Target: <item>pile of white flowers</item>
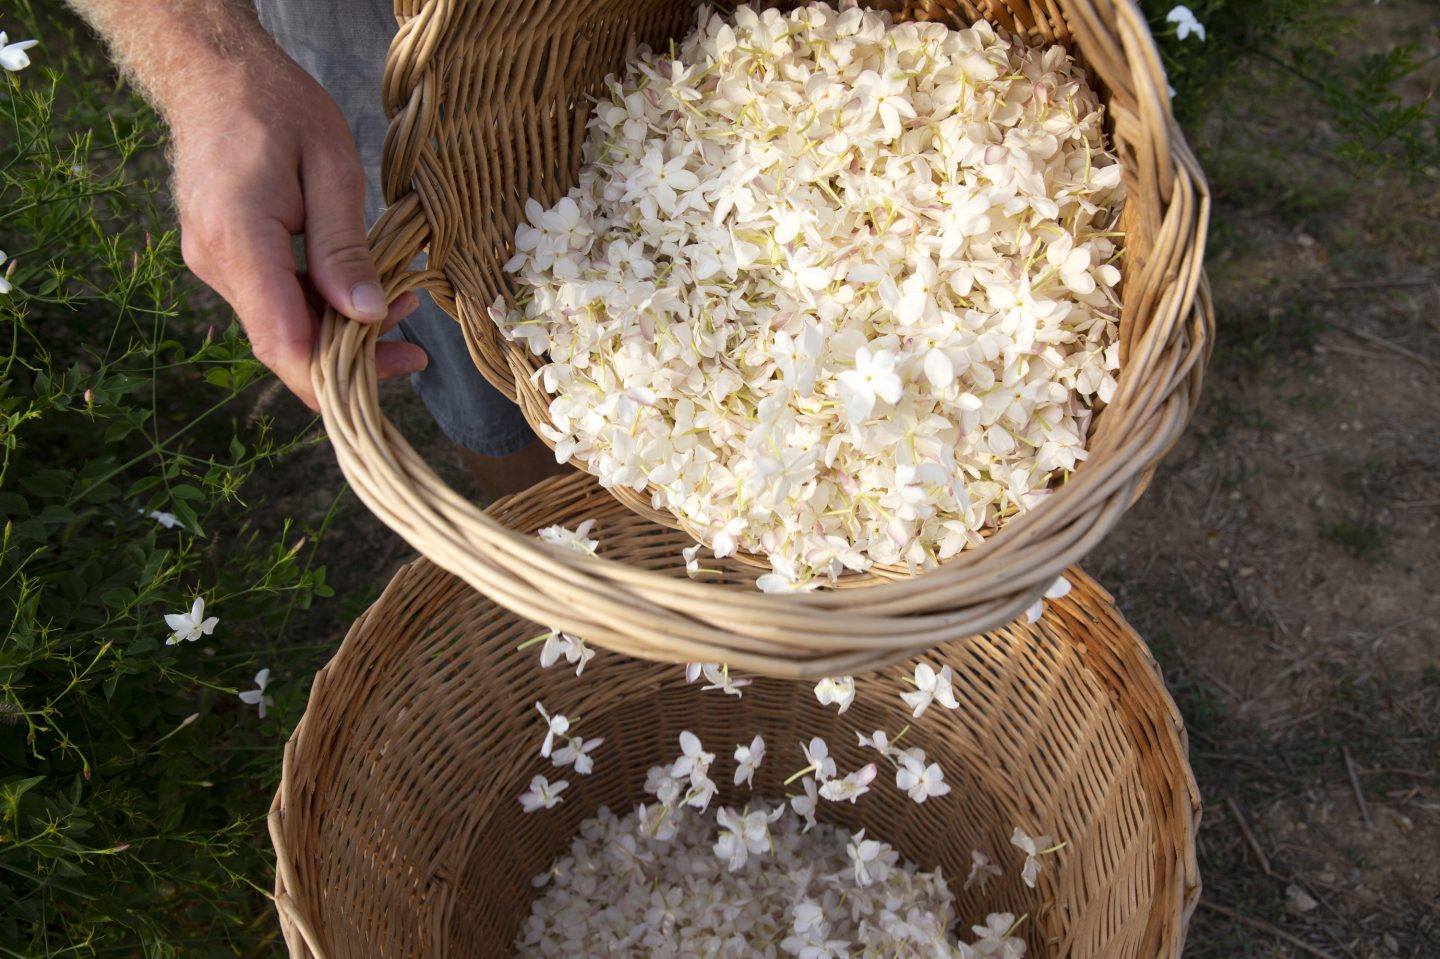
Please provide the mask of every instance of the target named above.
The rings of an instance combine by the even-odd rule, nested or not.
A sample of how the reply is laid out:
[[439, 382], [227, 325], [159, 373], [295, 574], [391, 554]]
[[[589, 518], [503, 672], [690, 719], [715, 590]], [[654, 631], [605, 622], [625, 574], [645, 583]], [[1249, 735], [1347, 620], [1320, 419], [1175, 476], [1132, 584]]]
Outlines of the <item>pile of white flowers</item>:
[[552, 397], [546, 434], [561, 460], [579, 456], [605, 485], [652, 489], [654, 505], [682, 517], [721, 557], [738, 550], [767, 555], [774, 571], [759, 584], [769, 590], [804, 588], [873, 564], [924, 569], [981, 540], [981, 534], [1035, 504], [1081, 460], [1093, 406], [1116, 391], [1120, 168], [1103, 143], [1101, 104], [1062, 48], [1032, 49], [983, 23], [959, 31], [933, 23], [893, 23], [888, 14], [812, 3], [785, 14], [739, 7], [729, 21], [711, 12], [671, 55], [643, 54], [594, 109], [578, 186], [548, 210], [531, 200], [508, 268], [520, 282], [517, 303], [497, 300], [490, 312], [502, 331], [550, 359], [536, 377]]
[[[877, 754], [877, 760], [843, 773], [825, 740], [815, 736], [794, 746], [804, 765], [784, 781], [795, 789], [782, 801], [719, 807], [710, 826], [711, 805], [722, 789], [713, 778], [718, 757], [689, 729], [678, 734], [679, 756], [647, 769], [644, 801], [622, 819], [605, 807], [584, 822], [568, 853], [534, 881], [545, 889], [515, 943], [522, 956], [798, 956], [802, 959], [847, 959], [851, 956], [1023, 957], [1026, 941], [1013, 933], [1026, 917], [994, 912], [973, 929], [979, 938], [971, 946], [953, 938], [954, 899], [940, 871], [922, 873], [882, 840], [820, 822], [822, 801], [856, 804], [880, 779], [881, 763], [893, 770], [895, 787], [916, 804], [952, 793], [942, 767], [918, 747], [900, 745], [910, 728], [856, 734], [859, 747]], [[603, 737], [585, 739], [580, 715], [565, 715], [534, 703], [543, 727], [537, 752], [554, 767], [589, 777]], [[959, 710], [952, 667], [919, 661], [900, 699], [911, 720], [918, 722], [931, 707]], [[564, 657], [579, 677], [596, 652], [579, 639], [552, 629], [521, 644], [520, 650], [542, 642], [540, 666], [548, 669]], [[1032, 836], [1015, 826], [1009, 842], [1024, 856], [1020, 880], [1035, 889], [1043, 857], [1064, 848], [1049, 836]], [[553, 809], [563, 803], [571, 782], [537, 773], [517, 799], [528, 814]], [[691, 663], [684, 668], [687, 684], [705, 678], [704, 690], [742, 697], [751, 680], [733, 676], [725, 664]], [[555, 546], [593, 556], [600, 546], [591, 519], [572, 530], [558, 524], [538, 530], [538, 538]], [[732, 785], [754, 788], [754, 776], [770, 752], [762, 735], [733, 751]], [[824, 678], [813, 688], [817, 702], [845, 714], [857, 696], [854, 676]], [[965, 889], [1004, 874], [986, 853], [974, 849]]]
[[[620, 955], [659, 957], [801, 957], [805, 959], [847, 959], [851, 956], [917, 957], [1024, 957], [1027, 944], [1017, 933], [1023, 917], [994, 912], [973, 929], [974, 945], [957, 941], [949, 929], [956, 920], [954, 898], [940, 872], [921, 872], [885, 843], [826, 824], [804, 829], [783, 808], [756, 802], [743, 811], [720, 810], [720, 839], [699, 816], [687, 820], [664, 842], [648, 834], [635, 813], [619, 819], [607, 807], [583, 823], [568, 852], [533, 881], [544, 888], [516, 939], [519, 956], [579, 959]], [[750, 852], [729, 867], [714, 852], [723, 845]]]

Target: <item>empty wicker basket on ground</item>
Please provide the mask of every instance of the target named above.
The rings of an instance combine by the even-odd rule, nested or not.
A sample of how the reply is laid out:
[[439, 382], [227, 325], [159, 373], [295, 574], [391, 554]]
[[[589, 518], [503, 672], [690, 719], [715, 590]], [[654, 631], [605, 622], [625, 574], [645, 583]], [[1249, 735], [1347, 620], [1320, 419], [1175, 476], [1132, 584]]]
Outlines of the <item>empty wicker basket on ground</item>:
[[[892, 0], [878, 4], [900, 16], [962, 25], [983, 17], [1030, 40], [1066, 43], [1098, 81], [1126, 182], [1121, 371], [1117, 395], [1094, 420], [1087, 461], [1062, 488], [983, 543], [917, 579], [861, 578], [864, 588], [779, 597], [717, 592], [702, 583], [682, 583], [617, 564], [558, 554], [507, 532], [448, 490], [381, 415], [374, 382], [373, 329], [326, 318], [314, 372], [327, 427], [347, 476], [364, 500], [416, 548], [510, 609], [636, 656], [726, 662], [776, 675], [817, 676], [843, 668], [873, 667], [1013, 620], [1106, 534], [1143, 487], [1157, 460], [1178, 438], [1196, 401], [1213, 321], [1201, 264], [1209, 202], [1203, 177], [1170, 113], [1163, 70], [1143, 15], [1133, 0]], [[396, 0], [400, 29], [388, 57], [384, 98], [393, 118], [383, 160], [388, 209], [372, 234], [375, 257], [393, 293], [425, 286], [463, 327], [473, 358], [488, 380], [518, 401], [533, 424], [547, 419], [547, 399], [530, 380], [538, 359], [499, 337], [485, 310], [508, 282], [503, 269], [527, 197], [551, 203], [575, 181], [589, 100], [607, 74], [621, 70], [632, 37], [657, 47], [692, 26], [696, 4], [689, 0], [518, 0], [501, 6], [484, 0]], [[641, 493], [615, 491], [639, 514], [669, 524]], [[428, 270], [407, 272], [420, 252], [429, 252]]]
[[[506, 957], [536, 891], [529, 882], [568, 847], [580, 821], [603, 804], [623, 813], [642, 800], [647, 767], [673, 759], [680, 730], [693, 730], [711, 749], [762, 734], [769, 746], [752, 795], [780, 798], [785, 777], [801, 764], [798, 740], [825, 736], [843, 770], [863, 764], [854, 730], [897, 729], [911, 720], [899, 697], [912, 664], [861, 677], [857, 699], [845, 716], [818, 705], [809, 683], [757, 678], [740, 700], [684, 683], [684, 668], [600, 652], [579, 678], [562, 663], [542, 671], [536, 649], [515, 650], [542, 630], [495, 605], [423, 559], [402, 569], [376, 604], [355, 624], [337, 656], [316, 678], [307, 712], [285, 751], [284, 775], [269, 820], [278, 858], [276, 899], [292, 958], [305, 959]], [[954, 667], [961, 710], [932, 709], [914, 723], [905, 740], [943, 764], [954, 791], [917, 806], [891, 783], [880, 782], [856, 804], [822, 802], [820, 816], [889, 841], [920, 866], [964, 878], [973, 848], [1002, 853], [1014, 824], [1068, 841], [1029, 890], [1013, 865], [985, 897], [956, 888], [961, 915], [979, 921], [987, 909], [1029, 914], [1029, 955], [1042, 959], [1178, 959], [1199, 890], [1194, 844], [1199, 810], [1181, 720], [1144, 645], [1095, 582], [1072, 569], [1075, 588], [1034, 626], [1016, 626], [938, 647], [927, 658]], [[623, 543], [626, 562], [683, 578], [684, 534], [652, 525], [649, 537], [633, 536], [640, 520], [580, 476], [547, 483], [549, 495], [494, 508], [499, 520], [529, 536], [542, 525], [596, 518], [600, 544]], [[534, 701], [569, 715], [583, 713], [585, 736], [603, 735], [592, 776], [575, 777], [559, 807], [527, 815], [515, 799], [548, 764], [536, 754], [545, 730]], [[718, 802], [745, 801], [724, 775]], [[727, 575], [738, 581], [755, 574], [736, 564]]]

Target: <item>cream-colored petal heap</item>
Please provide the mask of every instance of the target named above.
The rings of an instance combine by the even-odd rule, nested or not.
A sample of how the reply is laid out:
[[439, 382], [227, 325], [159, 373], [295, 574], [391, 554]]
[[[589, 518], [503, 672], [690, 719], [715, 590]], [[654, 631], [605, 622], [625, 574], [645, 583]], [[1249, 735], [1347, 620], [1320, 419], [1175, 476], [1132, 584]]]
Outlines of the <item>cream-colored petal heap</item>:
[[739, 8], [729, 21], [711, 12], [673, 52], [643, 54], [595, 106], [578, 186], [549, 210], [532, 201], [509, 267], [519, 290], [516, 307], [497, 300], [491, 314], [504, 332], [550, 359], [539, 380], [552, 396], [547, 434], [562, 459], [577, 455], [608, 485], [651, 489], [655, 505], [680, 515], [721, 554], [737, 549], [770, 557], [765, 589], [807, 588], [876, 563], [922, 570], [980, 541], [982, 532], [1035, 505], [1082, 460], [1092, 410], [1116, 389], [1119, 168], [1104, 142], [1100, 101], [1062, 48], [1029, 48], [983, 23], [958, 31], [933, 23], [895, 23], [884, 13], [809, 4], [786, 15]]

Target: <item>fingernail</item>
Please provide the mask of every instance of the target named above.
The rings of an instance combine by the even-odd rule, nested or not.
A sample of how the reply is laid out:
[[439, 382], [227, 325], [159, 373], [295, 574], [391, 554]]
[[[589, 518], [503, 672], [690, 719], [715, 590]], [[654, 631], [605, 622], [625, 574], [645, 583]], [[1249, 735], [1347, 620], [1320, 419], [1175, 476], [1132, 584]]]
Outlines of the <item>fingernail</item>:
[[383, 319], [387, 313], [387, 305], [383, 289], [376, 282], [363, 282], [353, 286], [350, 292], [352, 310], [358, 319]]

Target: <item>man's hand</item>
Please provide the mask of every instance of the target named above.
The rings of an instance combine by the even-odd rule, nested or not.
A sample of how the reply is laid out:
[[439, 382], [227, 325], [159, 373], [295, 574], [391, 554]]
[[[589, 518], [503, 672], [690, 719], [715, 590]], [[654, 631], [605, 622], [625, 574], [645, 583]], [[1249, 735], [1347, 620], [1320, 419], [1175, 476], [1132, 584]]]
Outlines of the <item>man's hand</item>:
[[[222, 93], [172, 109], [176, 195], [181, 217], [182, 249], [187, 266], [231, 304], [250, 338], [255, 355], [312, 408], [316, 407], [308, 369], [320, 312], [327, 303], [346, 316], [362, 322], [397, 322], [418, 304], [413, 294], [388, 307], [368, 251], [363, 225], [364, 175], [351, 135], [333, 100], [309, 76], [287, 59], [263, 78], [252, 78], [232, 96]], [[406, 343], [381, 343], [376, 356], [382, 378], [423, 368], [427, 359], [419, 347]], [[307, 272], [297, 275], [291, 237], [303, 234]]]
[[[230, 0], [181, 0], [168, 4], [131, 4], [118, 0], [72, 0], [111, 43], [118, 57], [170, 121], [184, 259], [190, 269], [234, 307], [257, 355], [307, 406], [318, 408], [308, 371], [320, 315], [327, 303], [347, 317], [389, 328], [419, 305], [413, 293], [387, 304], [368, 251], [363, 223], [364, 176], [350, 131], [331, 97], [267, 37], [247, 3]], [[427, 361], [422, 349], [409, 343], [380, 343], [376, 354], [379, 376], [388, 377], [422, 369]], [[303, 234], [307, 270], [298, 272], [291, 239]]]

